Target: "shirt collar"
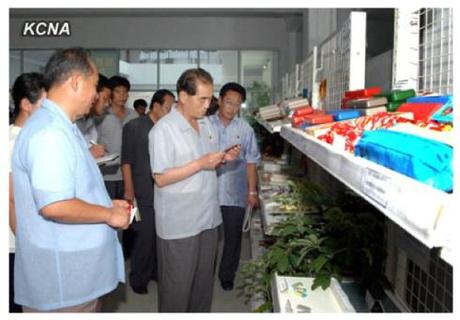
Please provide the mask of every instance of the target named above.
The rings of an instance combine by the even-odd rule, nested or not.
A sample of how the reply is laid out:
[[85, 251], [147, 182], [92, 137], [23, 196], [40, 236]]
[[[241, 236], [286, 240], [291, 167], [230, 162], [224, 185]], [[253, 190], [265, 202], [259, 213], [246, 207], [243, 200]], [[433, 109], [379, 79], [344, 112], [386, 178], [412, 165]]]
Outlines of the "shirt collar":
[[172, 108], [170, 112], [173, 117], [175, 118], [180, 130], [183, 131], [194, 130], [190, 124], [185, 118], [182, 113], [179, 112], [175, 106], [174, 108]]
[[73, 125], [73, 124], [66, 113], [64, 111], [60, 106], [51, 100], [47, 99], [45, 99], [42, 104], [42, 107], [48, 110], [56, 115], [64, 121], [64, 122], [70, 124], [68, 125]]

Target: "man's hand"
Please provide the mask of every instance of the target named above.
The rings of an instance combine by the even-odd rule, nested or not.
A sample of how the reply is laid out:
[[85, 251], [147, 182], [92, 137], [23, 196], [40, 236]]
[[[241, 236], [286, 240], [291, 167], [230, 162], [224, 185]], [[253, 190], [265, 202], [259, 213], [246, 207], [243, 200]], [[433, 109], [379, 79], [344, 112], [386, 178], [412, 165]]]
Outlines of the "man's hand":
[[259, 199], [257, 194], [249, 194], [248, 197], [248, 206], [254, 208], [258, 208], [259, 206]]
[[123, 200], [112, 200], [113, 207], [108, 210], [112, 213], [106, 223], [112, 227], [117, 228], [127, 229], [129, 227], [130, 215], [130, 205], [127, 201]]
[[224, 162], [230, 161], [233, 161], [239, 157], [241, 149], [241, 145], [237, 145], [235, 146], [228, 151], [226, 153], [225, 151]]
[[203, 170], [211, 170], [216, 168], [223, 160], [225, 153], [223, 152], [216, 152], [214, 153], [209, 153], [203, 156], [199, 159], [200, 168]]
[[105, 152], [105, 146], [103, 145], [97, 144], [93, 144], [95, 145], [91, 145], [91, 146], [89, 149], [90, 152], [93, 156], [96, 159], [101, 157], [104, 156]]

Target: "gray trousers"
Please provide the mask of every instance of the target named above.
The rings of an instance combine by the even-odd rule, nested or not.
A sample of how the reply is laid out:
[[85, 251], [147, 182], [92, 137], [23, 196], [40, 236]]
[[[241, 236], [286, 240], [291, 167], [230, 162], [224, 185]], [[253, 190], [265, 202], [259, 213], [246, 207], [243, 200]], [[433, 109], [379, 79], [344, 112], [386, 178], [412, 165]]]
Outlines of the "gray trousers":
[[213, 294], [214, 276], [214, 270], [216, 257], [218, 238], [217, 226], [216, 228], [203, 231], [199, 235], [181, 239], [167, 240], [157, 237], [158, 269], [158, 300], [159, 312], [210, 312]]

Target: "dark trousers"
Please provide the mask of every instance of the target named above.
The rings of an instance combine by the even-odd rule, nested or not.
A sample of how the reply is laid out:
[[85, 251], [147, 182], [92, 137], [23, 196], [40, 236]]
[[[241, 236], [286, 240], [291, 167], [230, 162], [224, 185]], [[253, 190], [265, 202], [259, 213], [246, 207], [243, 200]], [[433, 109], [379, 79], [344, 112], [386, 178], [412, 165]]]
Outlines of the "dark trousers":
[[213, 292], [215, 259], [217, 250], [218, 235], [217, 228], [206, 230], [195, 236], [181, 239], [167, 240], [157, 237], [158, 267], [158, 303], [160, 312], [210, 312], [211, 308]]
[[15, 313], [22, 312], [22, 307], [14, 302], [14, 267], [15, 253], [10, 253], [9, 256], [9, 312], [11, 313]]
[[156, 280], [158, 279], [157, 270], [156, 234], [155, 221], [155, 213], [152, 205], [146, 206], [138, 204], [138, 209], [141, 216], [141, 221], [137, 222], [135, 220], [131, 226], [133, 237], [133, 244], [131, 254], [131, 263], [130, 282], [131, 286], [147, 286], [150, 279]]
[[[124, 185], [122, 180], [118, 181], [104, 181], [107, 191], [111, 199], [124, 199]], [[119, 231], [118, 235], [121, 241], [124, 255], [125, 259], [129, 258], [131, 254], [132, 245], [133, 241], [133, 233], [129, 227], [127, 230]]]
[[219, 278], [221, 282], [234, 282], [235, 274], [238, 268], [241, 250], [242, 228], [245, 212], [245, 208], [233, 206], [221, 206], [222, 215], [223, 219], [224, 241], [223, 251], [219, 269]]

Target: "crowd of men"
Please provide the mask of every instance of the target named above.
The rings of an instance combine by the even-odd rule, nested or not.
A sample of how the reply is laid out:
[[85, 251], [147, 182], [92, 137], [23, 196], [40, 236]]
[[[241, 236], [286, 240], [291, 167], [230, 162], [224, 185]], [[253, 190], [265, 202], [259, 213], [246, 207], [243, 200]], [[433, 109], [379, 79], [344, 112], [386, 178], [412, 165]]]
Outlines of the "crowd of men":
[[[24, 74], [17, 78], [12, 90], [15, 121], [10, 127], [10, 312], [96, 312], [101, 310], [101, 297], [113, 291], [120, 282], [125, 282], [125, 257], [130, 259], [129, 283], [135, 293], [148, 294], [147, 284], [152, 280], [158, 282], [158, 308], [160, 312], [207, 312], [211, 310], [219, 228], [223, 229], [224, 245], [218, 276], [223, 290], [232, 290], [240, 257], [243, 219], [247, 207], [258, 207], [256, 166], [261, 160], [253, 130], [238, 114], [246, 98], [246, 90], [234, 81], [223, 85], [217, 98], [213, 98], [214, 86], [212, 75], [200, 68], [185, 70], [177, 81], [176, 94], [166, 89], [156, 90], [147, 108], [146, 101], [136, 100], [132, 109], [126, 106], [131, 88], [129, 80], [121, 76], [114, 76], [109, 79], [99, 73], [96, 66], [82, 47], [56, 51], [47, 63], [43, 74], [33, 73]], [[113, 161], [97, 163], [105, 155], [120, 155]], [[138, 218], [130, 224], [133, 207], [138, 209]]]

